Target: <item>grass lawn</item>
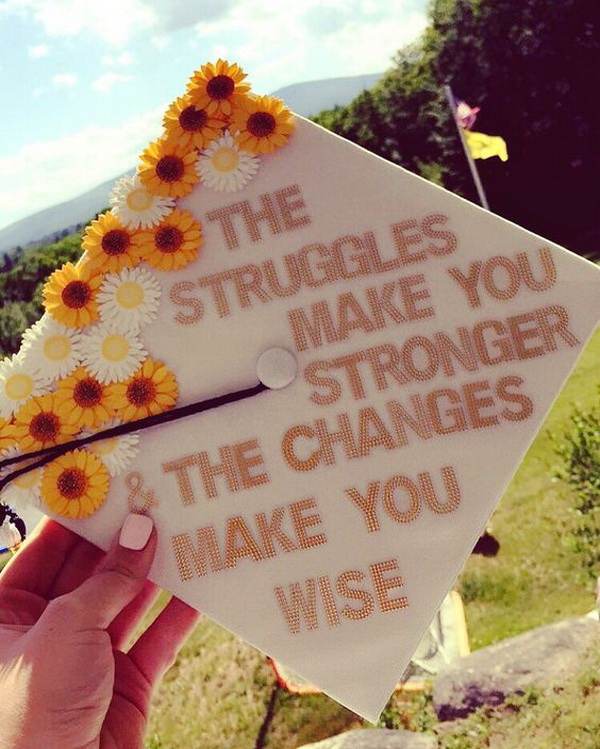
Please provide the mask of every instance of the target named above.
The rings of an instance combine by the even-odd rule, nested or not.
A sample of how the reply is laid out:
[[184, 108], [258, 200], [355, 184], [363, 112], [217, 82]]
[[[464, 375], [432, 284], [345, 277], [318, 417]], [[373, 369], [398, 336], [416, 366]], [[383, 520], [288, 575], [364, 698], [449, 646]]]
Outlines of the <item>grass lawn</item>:
[[[591, 340], [492, 518], [493, 532], [502, 545], [497, 558], [470, 557], [457, 583], [464, 600], [472, 650], [563, 617], [583, 614], [592, 608], [594, 581], [568, 543], [572, 501], [567, 489], [553, 478], [557, 462], [552, 435], [561, 435], [569, 426], [569, 418], [575, 406], [588, 410], [598, 403], [600, 379], [600, 329]], [[290, 749], [363, 724], [359, 718], [324, 696], [297, 696], [274, 690], [274, 675], [262, 655], [207, 620], [200, 623], [155, 697], [147, 749], [261, 749]], [[567, 695], [527, 696], [531, 703], [510, 708], [511, 728], [505, 726], [506, 715], [473, 718], [471, 739], [459, 736], [447, 737], [448, 749], [489, 746], [489, 736], [504, 742], [492, 745], [505, 748], [535, 745], [527, 741], [528, 725], [544, 741], [545, 721], [562, 711], [559, 731], [575, 731], [574, 723], [590, 723], [592, 714], [598, 715], [598, 684], [589, 689], [591, 674], [583, 674]], [[427, 694], [414, 696], [394, 695], [382, 717], [382, 725], [423, 731], [436, 723]], [[538, 746], [570, 746], [558, 741], [560, 732]], [[268, 709], [272, 715], [265, 733], [260, 731]], [[582, 747], [600, 746], [583, 742]]]
[[580, 558], [572, 552], [568, 531], [572, 522], [572, 500], [566, 487], [553, 477], [558, 461], [553, 442], [569, 428], [569, 418], [575, 406], [586, 410], [598, 405], [600, 397], [600, 330], [597, 330], [548, 416], [542, 428], [507, 490], [492, 519], [493, 532], [501, 542], [501, 553], [494, 559], [470, 557], [460, 578], [459, 589], [466, 605], [467, 620], [472, 648], [476, 648], [562, 617], [584, 613], [593, 605], [594, 580], [582, 567]]
[[579, 672], [559, 688], [542, 691], [531, 687], [522, 695], [508, 699], [504, 705], [494, 709], [481, 709], [440, 736], [439, 749], [483, 749], [488, 746], [497, 749], [596, 749], [600, 746], [600, 654], [596, 648], [583, 655]]

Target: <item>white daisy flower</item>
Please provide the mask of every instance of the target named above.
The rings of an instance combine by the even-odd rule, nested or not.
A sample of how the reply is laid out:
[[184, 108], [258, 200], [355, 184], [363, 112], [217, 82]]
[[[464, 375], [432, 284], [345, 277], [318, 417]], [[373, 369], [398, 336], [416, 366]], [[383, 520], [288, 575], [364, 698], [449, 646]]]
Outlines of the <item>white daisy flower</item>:
[[112, 209], [112, 213], [116, 215], [124, 226], [130, 229], [147, 228], [159, 224], [163, 218], [171, 212], [175, 205], [175, 198], [158, 196], [151, 194], [140, 181], [139, 176], [136, 174], [132, 176], [124, 176], [116, 183], [111, 193], [109, 200]]
[[211, 143], [200, 155], [196, 163], [197, 172], [203, 185], [220, 192], [231, 192], [239, 190], [254, 176], [258, 169], [259, 161], [258, 157], [245, 151], [240, 150], [230, 133], [226, 130], [221, 137]]
[[98, 294], [99, 313], [103, 323], [111, 325], [120, 332], [137, 331], [145, 324], [156, 318], [161, 292], [161, 288], [159, 282], [147, 269], [140, 267], [134, 268], [124, 268], [119, 274], [111, 274], [106, 276]]
[[81, 358], [81, 336], [78, 331], [60, 324], [49, 315], [45, 315], [26, 331], [23, 336], [20, 352], [30, 371], [39, 370], [41, 377], [46, 380], [60, 379], [67, 376], [79, 365]]
[[4, 419], [9, 420], [15, 411], [30, 397], [44, 394], [49, 391], [49, 382], [43, 378], [40, 372], [32, 369], [21, 354], [15, 354], [0, 361], [0, 414]]
[[[133, 432], [90, 443], [85, 446], [89, 451], [93, 453], [102, 460], [108, 471], [110, 476], [116, 476], [123, 472], [139, 451], [139, 440], [140, 436], [139, 432]], [[115, 419], [102, 425], [102, 432], [110, 429], [122, 423], [119, 419]], [[91, 433], [83, 431], [82, 437], [88, 436]]]
[[82, 337], [82, 362], [90, 374], [101, 382], [108, 384], [112, 382], [121, 381], [133, 374], [148, 355], [138, 335], [122, 333], [107, 325], [98, 325]]
[[[2, 501], [17, 510], [28, 507], [41, 507], [41, 484], [42, 468], [37, 468], [22, 474], [14, 479], [3, 488], [2, 493]], [[23, 467], [24, 463], [19, 462], [8, 466], [0, 472], [0, 476], [6, 475]], [[11, 447], [2, 454], [3, 459], [9, 458], [22, 454], [21, 450], [16, 447]]]

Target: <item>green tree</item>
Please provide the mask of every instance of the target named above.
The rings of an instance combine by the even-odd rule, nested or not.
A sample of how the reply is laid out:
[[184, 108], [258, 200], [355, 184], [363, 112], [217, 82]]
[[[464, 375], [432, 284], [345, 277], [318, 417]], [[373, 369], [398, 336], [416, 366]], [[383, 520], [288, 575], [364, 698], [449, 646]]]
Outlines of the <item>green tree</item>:
[[475, 130], [504, 137], [510, 150], [508, 163], [495, 158], [476, 162], [493, 211], [585, 255], [600, 257], [600, 231], [595, 215], [597, 208], [597, 175], [600, 169], [600, 111], [592, 78], [600, 66], [600, 15], [596, 0], [487, 0], [434, 0], [430, 9], [430, 23], [419, 41], [399, 51], [392, 67], [377, 85], [347, 106], [319, 115], [315, 121], [383, 156], [474, 201], [478, 200], [443, 87], [448, 83], [456, 96], [481, 107]]
[[416, 173], [429, 176], [438, 175], [437, 179], [441, 180], [439, 164], [442, 154], [432, 133], [435, 122], [436, 91], [431, 75], [431, 65], [421, 43], [397, 52], [395, 64], [371, 90], [363, 92], [347, 106], [323, 112], [314, 118], [317, 123], [377, 154]]
[[[590, 231], [597, 223], [593, 217], [598, 193], [596, 184], [600, 158], [600, 110], [590, 76], [600, 67], [600, 17], [597, 0], [521, 0], [517, 9], [513, 0], [437, 0], [432, 9], [432, 32], [429, 36], [435, 78], [440, 84], [451, 83], [455, 93], [482, 108], [475, 130], [504, 136], [509, 146], [509, 162], [493, 159], [477, 162], [493, 209], [508, 218], [583, 253], [600, 249], [600, 233], [590, 236]], [[445, 133], [444, 150], [450, 157], [457, 152], [455, 134], [446, 125], [448, 117], [440, 117], [440, 132]], [[446, 185], [452, 189], [464, 188], [464, 179], [456, 166], [447, 171]]]
[[16, 256], [9, 271], [0, 274], [0, 298], [4, 301], [0, 313], [0, 354], [6, 355], [18, 351], [23, 331], [40, 317], [43, 311], [42, 300], [42, 288], [48, 276], [58, 267], [67, 262], [75, 262], [81, 254], [81, 232], [68, 236], [54, 243], [24, 250]]
[[0, 295], [5, 302], [30, 301], [37, 292], [38, 288], [55, 269], [65, 263], [75, 261], [81, 253], [80, 245], [81, 235], [73, 234], [55, 243], [27, 249], [9, 271], [0, 276]]
[[20, 345], [22, 333], [40, 316], [40, 310], [38, 305], [34, 303], [12, 302], [7, 302], [0, 309], [0, 355], [5, 356], [17, 351]]
[[587, 412], [576, 410], [571, 417], [571, 429], [560, 439], [556, 439], [556, 451], [562, 459], [562, 465], [557, 472], [557, 476], [570, 487], [574, 495], [574, 519], [572, 535], [575, 550], [580, 553], [590, 575], [595, 579], [600, 572], [600, 406]]

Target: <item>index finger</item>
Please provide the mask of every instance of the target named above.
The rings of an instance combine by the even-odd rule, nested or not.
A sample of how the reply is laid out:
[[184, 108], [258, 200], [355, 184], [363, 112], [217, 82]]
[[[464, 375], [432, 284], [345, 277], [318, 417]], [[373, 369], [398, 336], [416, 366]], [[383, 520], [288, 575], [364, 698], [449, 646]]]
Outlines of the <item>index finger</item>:
[[[0, 592], [7, 588], [25, 590], [48, 599], [51, 593], [54, 582], [62, 570], [71, 552], [78, 543], [88, 543], [71, 531], [53, 520], [44, 518], [7, 565], [0, 576]], [[89, 544], [91, 555], [95, 547]]]

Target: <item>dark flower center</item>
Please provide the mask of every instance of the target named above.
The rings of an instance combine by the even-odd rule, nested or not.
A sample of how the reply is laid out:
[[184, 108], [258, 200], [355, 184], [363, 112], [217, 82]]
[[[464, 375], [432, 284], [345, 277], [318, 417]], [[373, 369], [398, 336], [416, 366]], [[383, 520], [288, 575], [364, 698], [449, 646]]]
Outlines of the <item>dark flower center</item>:
[[235, 83], [233, 79], [226, 75], [218, 75], [211, 79], [208, 83], [206, 87], [207, 94], [214, 100], [223, 100], [228, 98], [233, 92], [235, 88]]
[[205, 125], [208, 118], [206, 112], [202, 109], [197, 109], [192, 105], [184, 109], [179, 116], [179, 122], [183, 130], [189, 132], [200, 132]]
[[156, 168], [156, 174], [163, 182], [174, 182], [179, 180], [183, 177], [185, 170], [185, 166], [183, 160], [178, 156], [172, 154], [163, 156], [157, 163]]
[[81, 408], [89, 408], [97, 405], [101, 402], [103, 390], [102, 386], [98, 381], [93, 378], [87, 378], [78, 382], [75, 386], [73, 393], [73, 399]]
[[92, 294], [91, 289], [88, 283], [83, 281], [76, 280], [68, 283], [62, 291], [61, 296], [63, 303], [68, 307], [74, 309], [79, 309], [85, 307], [90, 300]]
[[166, 253], [173, 253], [180, 249], [183, 242], [184, 236], [181, 230], [174, 226], [166, 226], [158, 229], [155, 234], [155, 244], [157, 248]]
[[130, 245], [130, 237], [128, 232], [122, 229], [114, 229], [109, 231], [103, 236], [101, 244], [102, 248], [106, 254], [113, 256], [120, 255], [126, 252]]
[[39, 442], [46, 442], [55, 441], [59, 434], [60, 422], [56, 414], [49, 412], [43, 412], [34, 416], [31, 421], [29, 430], [32, 437]]
[[276, 129], [276, 121], [273, 115], [267, 112], [257, 112], [250, 115], [247, 121], [247, 129], [250, 134], [256, 137], [265, 137], [271, 135]]
[[153, 401], [156, 395], [156, 388], [151, 378], [140, 377], [133, 380], [127, 387], [126, 396], [130, 403], [138, 407], [146, 406]]
[[79, 499], [86, 491], [88, 484], [88, 480], [86, 474], [80, 468], [69, 468], [62, 471], [57, 480], [57, 488], [60, 494], [65, 498], [70, 500]]

